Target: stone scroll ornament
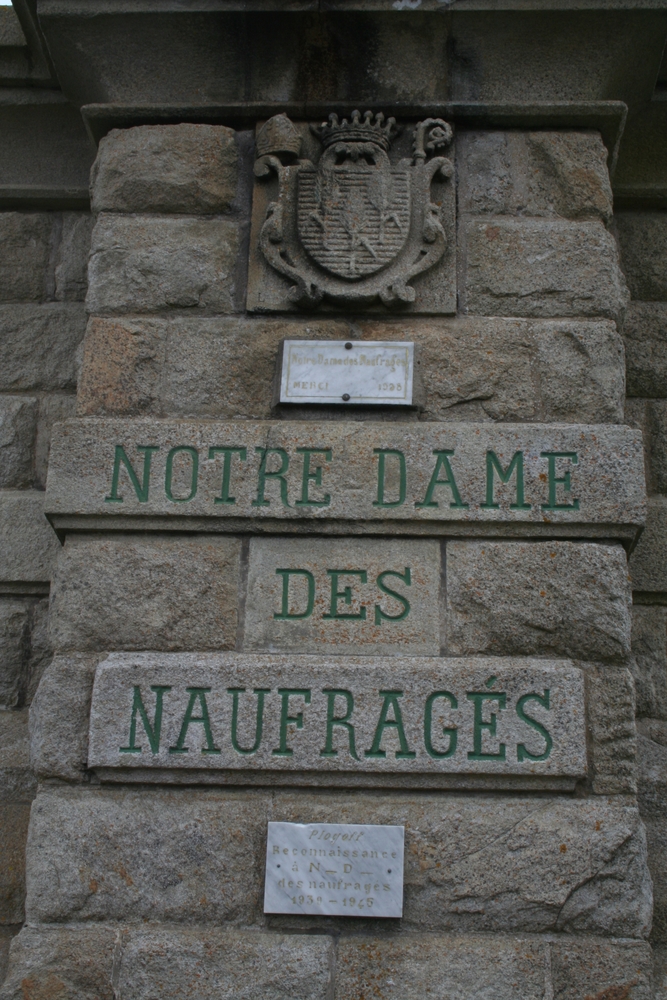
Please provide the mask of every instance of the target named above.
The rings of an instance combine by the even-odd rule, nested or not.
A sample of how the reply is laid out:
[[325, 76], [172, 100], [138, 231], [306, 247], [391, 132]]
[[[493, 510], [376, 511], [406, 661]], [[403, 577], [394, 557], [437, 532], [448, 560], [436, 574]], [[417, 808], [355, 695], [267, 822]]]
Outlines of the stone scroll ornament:
[[341, 305], [368, 305], [379, 299], [387, 306], [413, 303], [416, 295], [409, 281], [438, 262], [446, 250], [447, 238], [440, 217], [440, 207], [430, 199], [433, 180], [449, 181], [455, 169], [450, 159], [438, 154], [452, 142], [451, 125], [440, 119], [425, 119], [414, 130], [413, 156], [392, 165], [387, 154], [398, 131], [394, 118], [354, 111], [350, 121], [331, 114], [327, 123], [310, 127], [324, 148], [318, 163], [298, 158], [301, 151], [301, 136], [285, 113], [269, 119], [258, 134], [255, 175], [259, 178], [279, 177], [279, 198], [269, 204], [259, 238], [260, 249], [271, 267], [294, 282], [288, 293], [289, 300], [300, 307], [316, 307], [325, 297]]

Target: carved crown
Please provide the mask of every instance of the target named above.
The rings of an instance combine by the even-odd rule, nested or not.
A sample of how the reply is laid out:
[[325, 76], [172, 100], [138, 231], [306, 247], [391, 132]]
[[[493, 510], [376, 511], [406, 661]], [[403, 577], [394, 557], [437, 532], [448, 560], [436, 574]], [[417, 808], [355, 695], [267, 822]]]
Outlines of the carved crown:
[[364, 112], [363, 121], [360, 111], [354, 110], [350, 121], [344, 118], [341, 122], [335, 113], [330, 114], [328, 123], [313, 127], [313, 131], [320, 139], [325, 149], [336, 142], [361, 143], [373, 143], [387, 152], [391, 142], [398, 131], [395, 118], [391, 117], [386, 120], [384, 114], [377, 113], [373, 122], [373, 113], [369, 111]]
[[285, 154], [298, 156], [301, 149], [301, 136], [286, 114], [282, 113], [271, 117], [260, 129], [256, 139], [256, 151], [258, 156]]

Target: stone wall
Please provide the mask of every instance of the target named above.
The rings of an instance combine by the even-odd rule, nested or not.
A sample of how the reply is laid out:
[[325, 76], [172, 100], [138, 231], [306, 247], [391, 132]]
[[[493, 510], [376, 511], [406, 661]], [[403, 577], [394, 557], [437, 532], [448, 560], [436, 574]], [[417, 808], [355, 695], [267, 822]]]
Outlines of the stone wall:
[[[651, 946], [664, 941], [660, 838], [666, 637], [660, 557], [661, 429], [659, 275], [644, 289], [633, 263], [643, 246], [632, 218], [618, 218], [623, 262], [634, 301], [630, 302], [614, 236], [606, 151], [597, 132], [468, 131], [456, 138], [458, 314], [385, 318], [382, 313], [263, 316], [244, 313], [252, 182], [252, 135], [219, 126], [175, 125], [114, 130], [102, 140], [92, 175], [93, 212], [86, 327], [75, 412], [104, 430], [138, 418], [207, 421], [391, 421], [406, 427], [455, 421], [478, 424], [623, 424], [626, 387], [622, 319], [628, 359], [629, 418], [648, 432], [650, 525], [632, 562], [633, 607], [626, 551], [610, 531], [591, 540], [542, 536], [388, 541], [337, 539], [357, 557], [373, 544], [409, 551], [432, 598], [416, 631], [387, 646], [373, 634], [343, 638], [326, 628], [285, 637], [252, 615], [263, 604], [262, 567], [277, 563], [271, 548], [301, 556], [316, 573], [335, 539], [275, 537], [262, 546], [246, 524], [230, 530], [112, 523], [91, 517], [64, 527], [53, 578], [49, 632], [55, 656], [42, 674], [48, 652], [22, 620], [36, 621], [51, 565], [44, 557], [40, 591], [6, 590], [8, 634], [16, 650], [6, 717], [20, 734], [28, 702], [41, 675], [31, 714], [33, 765], [41, 786], [32, 807], [27, 849], [26, 926], [14, 940], [2, 1000], [31, 996], [132, 997], [287, 996], [344, 1000], [375, 995], [647, 1000], [653, 996]], [[87, 768], [91, 689], [96, 669], [110, 651], [276, 651], [439, 655], [456, 666], [462, 657], [570, 658], [585, 678], [588, 774], [571, 789], [375, 787], [201, 787], [102, 780]], [[86, 216], [30, 213], [5, 216], [24, 263], [9, 283], [26, 301], [6, 305], [10, 381], [0, 401], [14, 421], [8, 452], [7, 502], [27, 503], [42, 485], [49, 414], [70, 416], [81, 332], [82, 258], [88, 234]], [[406, 829], [405, 911], [402, 921], [264, 915], [262, 905], [266, 822], [402, 823]], [[273, 384], [279, 344], [285, 338], [412, 340], [419, 348], [425, 407], [402, 414], [273, 405]], [[12, 794], [23, 831], [34, 778]], [[23, 920], [16, 880], [6, 922]], [[41, 336], [26, 360], [26, 328]], [[652, 875], [657, 896], [652, 932]]]

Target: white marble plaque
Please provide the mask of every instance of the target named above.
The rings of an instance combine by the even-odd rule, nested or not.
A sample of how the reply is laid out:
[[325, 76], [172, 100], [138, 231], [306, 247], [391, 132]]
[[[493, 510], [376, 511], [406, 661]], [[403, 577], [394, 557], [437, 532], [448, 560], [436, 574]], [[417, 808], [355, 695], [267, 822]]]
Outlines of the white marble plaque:
[[268, 826], [264, 913], [401, 918], [403, 909], [404, 826], [399, 826], [270, 822]]
[[405, 342], [285, 340], [283, 350], [280, 403], [319, 403], [412, 405], [413, 377], [414, 344]]

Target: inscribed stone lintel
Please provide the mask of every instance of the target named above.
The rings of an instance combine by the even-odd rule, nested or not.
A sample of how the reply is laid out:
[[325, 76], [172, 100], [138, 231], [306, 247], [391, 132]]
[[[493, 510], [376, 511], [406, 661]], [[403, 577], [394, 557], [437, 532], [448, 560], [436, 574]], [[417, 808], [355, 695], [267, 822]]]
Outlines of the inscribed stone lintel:
[[641, 433], [623, 425], [475, 424], [471, 423], [239, 422], [99, 419], [89, 418], [65, 422], [53, 433], [45, 509], [56, 529], [78, 528], [183, 530], [335, 533], [508, 535], [512, 537], [608, 537], [633, 543], [644, 521], [646, 504]]
[[570, 788], [587, 773], [583, 672], [569, 662], [508, 658], [473, 658], [296, 656], [225, 653], [205, 654], [112, 653], [97, 668], [91, 708], [88, 764], [106, 781], [264, 783], [461, 787]]

